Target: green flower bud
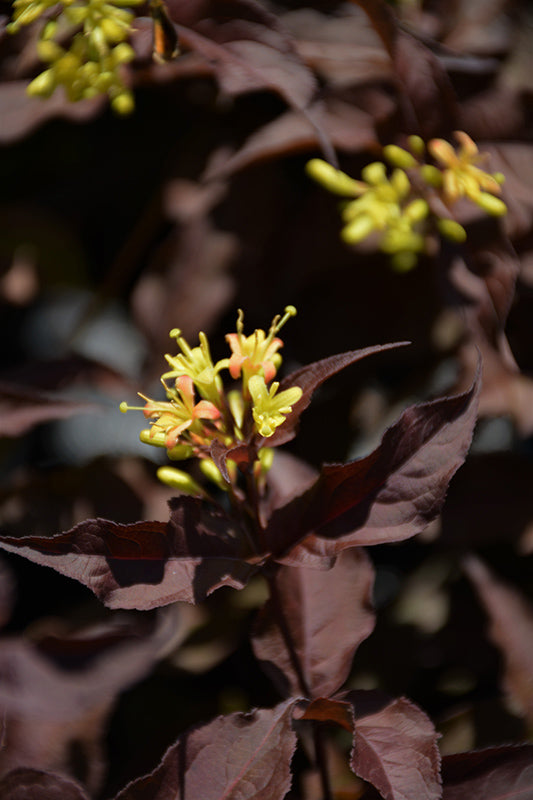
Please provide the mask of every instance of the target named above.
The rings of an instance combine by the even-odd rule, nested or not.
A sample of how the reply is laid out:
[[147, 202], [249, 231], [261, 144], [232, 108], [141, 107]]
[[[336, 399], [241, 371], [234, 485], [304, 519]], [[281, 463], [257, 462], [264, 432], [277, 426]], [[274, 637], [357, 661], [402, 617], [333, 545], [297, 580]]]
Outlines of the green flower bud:
[[410, 203], [405, 207], [404, 214], [412, 223], [415, 223], [421, 221], [426, 218], [429, 212], [429, 207], [427, 202], [422, 198], [417, 198]]
[[114, 111], [121, 115], [129, 115], [134, 109], [134, 99], [131, 91], [125, 90], [111, 100], [111, 105]]
[[205, 492], [199, 484], [187, 473], [172, 467], [165, 466], [159, 468], [156, 473], [159, 480], [163, 483], [173, 488], [177, 489], [184, 494], [195, 496], [205, 496]]
[[49, 20], [46, 24], [41, 34], [41, 40], [48, 40], [53, 38], [57, 32], [58, 24], [56, 20]]
[[420, 136], [416, 135], [412, 135], [408, 137], [408, 145], [412, 153], [419, 157], [423, 156], [425, 152], [425, 142]]
[[105, 71], [95, 76], [94, 80], [94, 84], [98, 91], [102, 93], [108, 92], [110, 88], [116, 84], [116, 76], [113, 72], [109, 71]]
[[437, 226], [440, 233], [447, 238], [458, 243], [462, 243], [466, 240], [467, 236], [465, 229], [457, 222], [451, 219], [437, 219]]
[[117, 65], [131, 62], [135, 57], [135, 52], [131, 46], [126, 42], [122, 42], [113, 48], [112, 54], [112, 60], [115, 66]]
[[333, 193], [343, 196], [351, 197], [360, 195], [366, 188], [362, 183], [351, 178], [347, 175], [321, 159], [311, 159], [306, 166], [306, 173], [324, 187]]
[[52, 94], [57, 84], [53, 68], [43, 72], [34, 79], [28, 86], [26, 91], [29, 96], [48, 97]]
[[108, 45], [102, 27], [99, 25], [93, 29], [89, 35], [89, 42], [99, 55], [104, 55], [108, 53]]
[[[166, 437], [162, 431], [156, 431], [154, 432], [150, 429], [145, 429], [140, 432], [139, 437], [140, 441], [145, 444], [149, 444], [153, 446], [166, 448]], [[124, 405], [126, 411], [127, 409], [126, 404], [121, 404], [121, 411], [123, 411], [122, 405]]]
[[384, 157], [394, 166], [403, 169], [407, 169], [416, 166], [417, 163], [415, 158], [409, 152], [398, 146], [392, 144], [384, 146], [383, 151]]
[[31, 3], [24, 9], [20, 13], [16, 13], [15, 18], [12, 24], [17, 29], [11, 32], [16, 32], [21, 26], [30, 24], [36, 20], [43, 12], [46, 8], [46, 4], [41, 2], [42, 3]]
[[[219, 488], [224, 491], [227, 491], [229, 487], [215, 463], [210, 459], [201, 459], [199, 463], [200, 469], [206, 478], [216, 485]], [[235, 467], [234, 462], [227, 462], [228, 471], [231, 472], [230, 468], [231, 464]]]
[[341, 238], [348, 244], [355, 244], [360, 242], [370, 234], [375, 228], [374, 220], [367, 214], [362, 214], [358, 216], [350, 223], [344, 227], [341, 233]]
[[65, 51], [55, 42], [51, 40], [40, 40], [37, 44], [37, 52], [40, 59], [45, 62], [54, 62], [58, 60], [63, 56]]
[[65, 8], [64, 13], [65, 18], [73, 25], [78, 26], [82, 24], [87, 19], [89, 12], [89, 5], [85, 5], [81, 6], [69, 7]]
[[443, 181], [442, 174], [440, 170], [432, 165], [425, 164], [420, 167], [420, 173], [424, 181], [429, 185], [435, 188], [441, 188]]
[[[102, 6], [102, 15], [106, 18], [112, 19], [116, 21], [121, 21], [129, 26], [132, 22], [134, 17], [132, 13], [122, 8], [117, 8], [116, 5], [111, 5], [105, 2]], [[132, 5], [129, 1], [126, 5]]]
[[129, 30], [129, 26], [112, 19], [103, 19], [100, 24], [100, 28], [104, 36], [108, 42], [113, 43], [121, 42], [128, 36]]
[[507, 207], [503, 201], [493, 195], [486, 192], [479, 192], [475, 199], [477, 205], [490, 215], [495, 216], [504, 216], [507, 212]]
[[70, 51], [65, 53], [60, 59], [56, 61], [54, 68], [57, 77], [58, 83], [63, 83], [70, 86], [75, 78], [80, 65], [80, 59]]
[[396, 253], [391, 258], [391, 265], [396, 272], [403, 273], [407, 272], [416, 267], [418, 260], [417, 253], [405, 251]]
[[387, 181], [385, 164], [381, 162], [373, 162], [365, 167], [362, 171], [363, 180], [372, 185], [377, 186]]
[[410, 182], [408, 177], [406, 173], [401, 169], [395, 169], [391, 177], [391, 183], [394, 188], [400, 197], [405, 197], [409, 192], [411, 188]]

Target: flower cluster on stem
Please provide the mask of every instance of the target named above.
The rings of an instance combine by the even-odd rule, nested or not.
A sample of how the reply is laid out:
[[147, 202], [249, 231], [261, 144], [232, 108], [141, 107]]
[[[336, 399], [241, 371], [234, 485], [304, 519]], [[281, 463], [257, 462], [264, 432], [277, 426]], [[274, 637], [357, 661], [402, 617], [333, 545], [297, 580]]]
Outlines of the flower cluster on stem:
[[132, 32], [133, 12], [126, 7], [140, 5], [144, 0], [54, 0], [13, 0], [14, 14], [8, 30], [15, 34], [21, 27], [43, 19], [37, 48], [40, 59], [48, 65], [28, 86], [28, 94], [44, 98], [50, 97], [58, 87], [62, 86], [68, 99], [73, 102], [107, 93], [114, 111], [125, 115], [134, 109], [133, 92], [126, 86], [122, 70], [134, 57], [134, 52], [127, 40]]
[[[195, 457], [200, 459], [203, 472], [222, 488], [229, 488], [213, 460], [213, 448], [218, 447], [229, 451], [256, 438], [261, 442], [273, 435], [302, 396], [302, 389], [295, 385], [279, 392], [279, 383], [273, 380], [282, 361], [279, 351], [283, 344], [276, 334], [297, 309], [287, 305], [284, 315], [275, 317], [268, 332], [257, 328], [249, 337], [244, 335], [243, 312], [239, 311], [235, 333], [225, 336], [231, 352], [229, 357], [213, 362], [207, 337], [202, 331], [199, 335], [199, 346], [191, 347], [177, 328], [169, 332], [181, 351], [177, 354], [164, 356], [171, 368], [160, 377], [167, 398], [162, 402], [140, 395], [146, 404], [139, 408], [151, 425], [139, 434], [142, 442], [165, 448], [172, 461]], [[168, 468], [160, 469], [160, 479], [182, 490], [191, 489], [186, 473]], [[261, 474], [269, 468], [271, 461], [268, 448], [261, 445], [258, 449], [255, 469]], [[236, 385], [226, 391], [221, 375], [225, 369]], [[228, 473], [231, 480], [236, 474], [234, 463], [228, 458]], [[134, 408], [122, 402], [121, 411]]]
[[362, 172], [362, 180], [355, 180], [321, 159], [312, 159], [307, 165], [307, 171], [310, 176], [331, 192], [346, 198], [341, 211], [344, 224], [341, 235], [346, 244], [356, 244], [369, 237], [374, 237], [378, 248], [391, 256], [393, 266], [403, 272], [416, 265], [419, 254], [426, 251], [435, 229], [442, 235], [459, 243], [466, 239], [466, 231], [454, 217], [452, 210], [455, 203], [462, 198], [474, 203], [487, 214], [497, 216], [505, 214], [507, 209], [500, 197], [503, 174], [486, 172], [481, 166], [486, 160], [486, 155], [480, 153], [476, 144], [465, 132], [459, 131], [454, 134], [459, 146], [455, 148], [444, 139], [433, 139], [426, 145], [419, 136], [409, 136], [407, 149], [391, 144], [383, 148], [384, 159], [393, 168], [390, 174], [385, 162], [377, 161], [366, 166]]

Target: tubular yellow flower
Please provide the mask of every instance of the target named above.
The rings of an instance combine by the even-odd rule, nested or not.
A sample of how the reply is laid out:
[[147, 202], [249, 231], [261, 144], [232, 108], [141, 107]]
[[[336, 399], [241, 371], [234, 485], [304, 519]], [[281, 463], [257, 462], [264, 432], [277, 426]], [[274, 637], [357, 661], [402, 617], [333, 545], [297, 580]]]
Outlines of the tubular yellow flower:
[[[476, 144], [465, 132], [457, 131], [453, 134], [460, 144], [457, 151], [449, 143], [442, 139], [431, 140], [428, 144], [429, 151], [442, 168], [442, 189], [445, 201], [449, 203], [453, 203], [462, 197], [466, 197], [478, 205], [484, 210], [496, 215], [506, 214], [506, 205], [500, 200], [491, 196], [501, 194], [501, 176], [497, 174], [491, 174], [476, 166], [486, 160], [487, 156], [480, 153]], [[497, 202], [487, 201], [487, 196]]]
[[250, 378], [248, 385], [253, 402], [252, 412], [256, 427], [260, 435], [267, 438], [273, 435], [276, 429], [285, 421], [286, 415], [292, 411], [292, 407], [301, 397], [303, 393], [301, 387], [292, 387], [276, 395], [279, 383], [274, 381], [268, 389], [262, 376], [255, 375]]
[[268, 333], [260, 329], [256, 329], [252, 335], [245, 337], [243, 331], [243, 311], [239, 310], [237, 325], [237, 333], [227, 334], [226, 339], [230, 346], [232, 354], [228, 362], [228, 367], [231, 377], [236, 379], [242, 374], [245, 387], [249, 382], [250, 377], [257, 374], [262, 374], [267, 384], [274, 378], [282, 358], [276, 351], [283, 346], [282, 340], [274, 336], [283, 326], [289, 318], [296, 315], [296, 309], [292, 306], [286, 306], [283, 318], [277, 315], [273, 320]]
[[219, 375], [220, 370], [227, 366], [227, 359], [220, 361], [215, 365], [212, 360], [206, 333], [200, 332], [199, 337], [200, 345], [191, 349], [186, 340], [182, 337], [180, 329], [173, 329], [170, 333], [171, 338], [175, 338], [182, 352], [176, 356], [164, 355], [172, 370], [163, 374], [162, 381], [178, 378], [182, 375], [187, 375], [193, 380], [201, 396], [216, 405], [220, 403], [222, 388], [222, 382]]

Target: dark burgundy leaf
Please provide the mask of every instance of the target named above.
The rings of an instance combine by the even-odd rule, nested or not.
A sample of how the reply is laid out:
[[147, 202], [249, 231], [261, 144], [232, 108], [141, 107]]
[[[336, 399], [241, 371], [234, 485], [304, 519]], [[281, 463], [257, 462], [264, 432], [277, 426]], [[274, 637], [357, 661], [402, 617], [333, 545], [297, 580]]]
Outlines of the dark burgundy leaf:
[[494, 747], [483, 750], [444, 756], [443, 761], [443, 800], [530, 800], [533, 795], [533, 745], [525, 745]]
[[511, 700], [513, 708], [519, 710], [529, 723], [533, 725], [533, 608], [518, 592], [495, 578], [487, 567], [477, 558], [470, 556], [464, 562], [465, 570], [472, 581], [491, 620], [490, 637], [496, 646], [502, 651], [505, 667], [503, 685]]
[[0, 382], [0, 436], [13, 437], [19, 436], [40, 423], [62, 418], [94, 408], [94, 404], [77, 402], [56, 395], [46, 394], [38, 390], [24, 386]]
[[25, 79], [3, 82], [0, 88], [0, 114], [2, 121], [0, 128], [0, 143], [4, 145], [9, 144], [28, 134], [43, 123], [54, 118], [64, 118], [82, 122], [90, 119], [99, 113], [106, 99], [102, 96], [76, 103], [72, 103], [60, 92], [55, 92], [46, 102], [42, 102], [39, 98], [29, 97], [26, 91], [28, 83]]
[[323, 383], [347, 367], [368, 356], [398, 347], [406, 346], [410, 342], [399, 342], [383, 345], [378, 345], [354, 351], [349, 351], [328, 357], [317, 362], [311, 363], [292, 373], [281, 381], [279, 392], [294, 386], [299, 386], [303, 393], [301, 399], [294, 405], [291, 413], [284, 424], [280, 426], [268, 440], [269, 446], [278, 446], [291, 440], [296, 434], [299, 418], [303, 411], [308, 407], [317, 388]]
[[3, 800], [89, 800], [89, 797], [78, 784], [68, 778], [52, 773], [26, 768], [20, 768], [12, 771], [0, 780], [0, 795]]
[[413, 800], [417, 798], [425, 800], [440, 800], [442, 794], [440, 776], [440, 758], [437, 746], [437, 735], [432, 723], [422, 710], [405, 698], [393, 700], [380, 710], [358, 717], [358, 692], [350, 692], [344, 698], [352, 703], [355, 714], [355, 730], [354, 745], [351, 758], [351, 767], [356, 774], [377, 788], [385, 800]]
[[[160, 656], [161, 650], [172, 638], [180, 619], [172, 609], [159, 617], [159, 625], [113, 622], [75, 633], [50, 635], [33, 643], [22, 637], [3, 638], [0, 650], [0, 715], [4, 724], [3, 746], [0, 750], [0, 773], [6, 773], [20, 766], [55, 770], [79, 776], [90, 790], [97, 790], [102, 784], [104, 759], [102, 744], [110, 712], [118, 694], [144, 676]], [[80, 762], [86, 764], [80, 774]]]
[[189, 28], [179, 27], [180, 40], [186, 47], [199, 53], [207, 59], [214, 71], [222, 89], [232, 96], [253, 91], [269, 89], [275, 91], [291, 106], [302, 110], [308, 105], [314, 93], [316, 84], [312, 73], [292, 51], [283, 52], [261, 42], [249, 40], [238, 40], [220, 44]]
[[281, 567], [271, 579], [271, 598], [260, 612], [254, 628], [252, 643], [255, 654], [284, 695], [304, 694], [309, 697], [327, 697], [340, 688], [348, 676], [354, 654], [360, 643], [370, 635], [374, 626], [374, 615], [371, 605], [374, 570], [364, 550], [354, 549], [341, 554], [330, 570]]
[[[317, 481], [304, 493], [273, 513], [266, 532], [266, 540], [272, 552], [282, 555], [311, 532], [320, 538], [319, 553], [332, 555], [347, 547], [397, 541], [413, 536], [423, 530], [440, 512], [450, 479], [465, 459], [475, 425], [480, 368], [471, 389], [466, 393], [421, 404], [407, 409], [396, 423], [386, 431], [379, 447], [368, 456], [345, 464], [324, 466]], [[324, 539], [331, 539], [329, 548]]]
[[217, 588], [226, 584], [241, 589], [255, 569], [245, 561], [239, 550], [238, 535], [235, 525], [220, 511], [211, 508], [195, 498], [181, 497], [172, 499], [170, 522], [140, 522], [124, 525], [101, 519], [88, 520], [61, 534], [51, 537], [0, 537], [0, 546], [75, 579], [87, 586], [110, 608], [150, 609], [180, 600], [197, 603]]
[[383, 0], [353, 0], [369, 17], [391, 59], [394, 71], [398, 81], [405, 126], [411, 132], [418, 131], [425, 138], [440, 134], [444, 131], [455, 129], [458, 110], [451, 83], [443, 66], [429, 48], [402, 27], [390, 6]]
[[299, 111], [289, 110], [272, 121], [257, 129], [237, 152], [222, 161], [218, 159], [209, 165], [204, 175], [205, 180], [225, 177], [253, 164], [297, 153], [308, 152], [317, 148], [322, 143], [315, 128], [309, 121], [311, 116], [321, 130], [325, 132], [334, 146], [349, 152], [368, 149], [376, 143], [376, 137], [373, 120], [370, 114], [336, 98], [326, 98], [325, 100], [312, 104], [305, 115]]
[[294, 704], [294, 699], [270, 709], [260, 709], [247, 714], [237, 713], [217, 718], [204, 726], [185, 733], [166, 753], [158, 767], [150, 774], [132, 782], [116, 796], [116, 800], [281, 800], [289, 790], [291, 782], [290, 764], [296, 745], [296, 737], [291, 728], [291, 711]]

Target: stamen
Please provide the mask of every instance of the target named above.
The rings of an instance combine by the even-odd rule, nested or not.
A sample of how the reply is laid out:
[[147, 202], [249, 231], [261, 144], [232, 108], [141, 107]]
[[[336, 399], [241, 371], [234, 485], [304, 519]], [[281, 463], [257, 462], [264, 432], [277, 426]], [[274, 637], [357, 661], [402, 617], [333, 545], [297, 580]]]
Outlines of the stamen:
[[298, 310], [292, 305], [285, 306], [283, 318], [279, 316], [281, 315], [276, 315], [273, 320], [270, 327], [268, 336], [266, 341], [270, 342], [276, 334], [277, 334], [290, 318], [296, 316]]

